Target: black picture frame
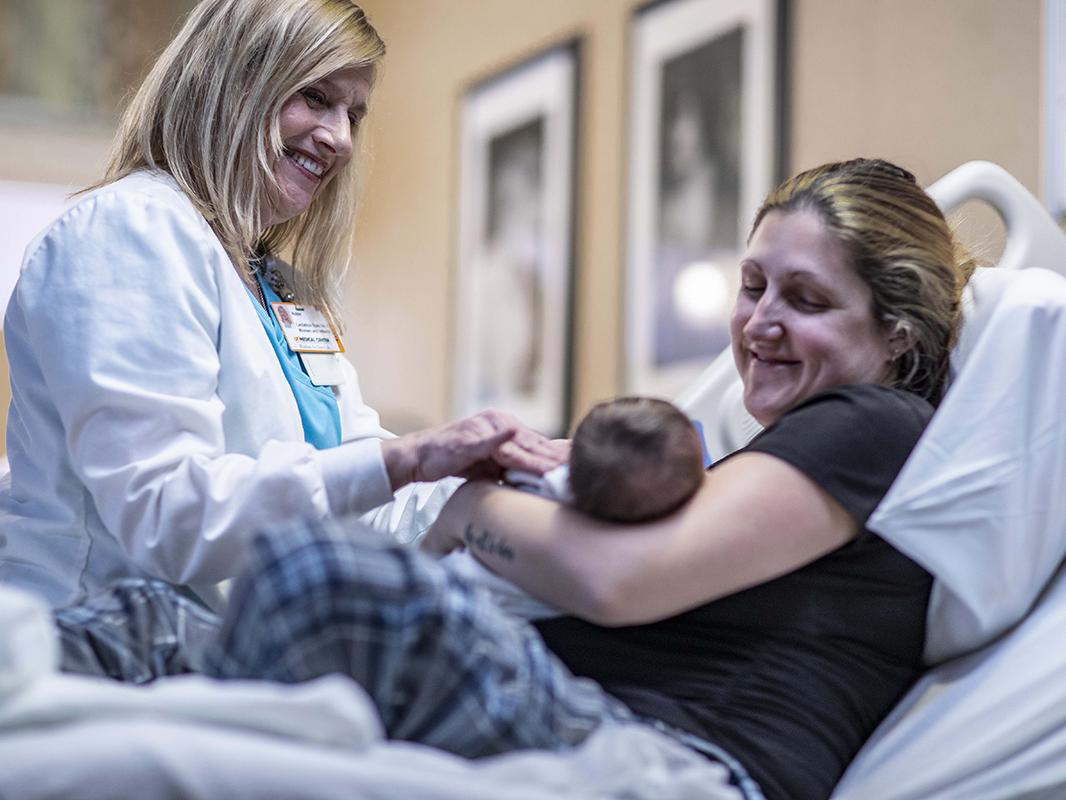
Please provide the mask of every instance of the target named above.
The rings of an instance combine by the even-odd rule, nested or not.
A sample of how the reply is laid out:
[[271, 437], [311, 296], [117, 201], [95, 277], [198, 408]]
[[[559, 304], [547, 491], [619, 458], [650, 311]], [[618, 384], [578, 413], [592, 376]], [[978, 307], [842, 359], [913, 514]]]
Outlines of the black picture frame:
[[737, 288], [737, 265], [747, 230], [758, 204], [787, 169], [784, 130], [788, 111], [783, 90], [785, 3], [781, 0], [665, 0], [638, 9], [631, 20], [630, 41], [631, 60], [628, 133], [628, 196], [624, 370], [625, 388], [630, 392], [674, 397], [729, 344], [728, 317]]
[[571, 389], [576, 177], [580, 41], [568, 40], [471, 87], [462, 97], [460, 114], [459, 207], [455, 305], [453, 413], [464, 416], [490, 406], [512, 412], [530, 426], [552, 436], [563, 436], [569, 422]]

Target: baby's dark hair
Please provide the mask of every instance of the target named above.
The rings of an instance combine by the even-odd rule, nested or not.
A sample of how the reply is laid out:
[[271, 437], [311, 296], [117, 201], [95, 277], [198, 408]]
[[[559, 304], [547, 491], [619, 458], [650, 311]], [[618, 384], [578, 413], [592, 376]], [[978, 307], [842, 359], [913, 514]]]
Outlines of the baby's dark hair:
[[647, 397], [623, 397], [596, 405], [581, 421], [574, 435], [570, 459], [570, 482], [576, 508], [597, 518], [620, 522], [639, 522], [666, 515], [679, 507], [696, 491], [703, 478], [702, 446], [695, 428], [685, 414], [668, 402]]

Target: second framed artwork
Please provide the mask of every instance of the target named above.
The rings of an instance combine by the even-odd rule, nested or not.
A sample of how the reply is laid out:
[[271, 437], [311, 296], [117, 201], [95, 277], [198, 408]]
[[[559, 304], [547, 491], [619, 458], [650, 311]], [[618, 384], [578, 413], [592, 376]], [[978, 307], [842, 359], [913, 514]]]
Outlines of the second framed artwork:
[[575, 151], [579, 46], [575, 41], [553, 48], [470, 89], [462, 100], [453, 411], [462, 416], [490, 406], [510, 411], [532, 427], [552, 436], [564, 435], [568, 421], [570, 385], [570, 351], [574, 248]]
[[625, 330], [625, 383], [628, 391], [675, 397], [729, 342], [728, 321], [737, 285], [737, 265], [747, 226], [763, 196], [770, 190], [779, 173], [778, 24], [778, 0], [668, 0], [640, 10], [633, 18], [629, 121], [629, 188]]

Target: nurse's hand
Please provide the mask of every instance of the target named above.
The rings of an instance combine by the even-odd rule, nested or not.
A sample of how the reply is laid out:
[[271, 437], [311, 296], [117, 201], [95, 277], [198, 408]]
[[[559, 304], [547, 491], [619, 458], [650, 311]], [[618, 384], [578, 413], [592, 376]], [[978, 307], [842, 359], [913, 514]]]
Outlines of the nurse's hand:
[[551, 440], [525, 426], [510, 414], [493, 410], [488, 410], [455, 422], [385, 441], [382, 446], [385, 463], [393, 490], [414, 481], [433, 481], [447, 476], [497, 478], [507, 469], [518, 469], [541, 474], [566, 461], [568, 454], [566, 443]]

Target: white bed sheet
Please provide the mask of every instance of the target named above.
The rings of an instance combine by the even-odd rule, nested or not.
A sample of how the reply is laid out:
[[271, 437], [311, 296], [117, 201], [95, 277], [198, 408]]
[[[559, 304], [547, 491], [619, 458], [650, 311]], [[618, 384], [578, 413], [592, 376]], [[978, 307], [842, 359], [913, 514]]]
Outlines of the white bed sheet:
[[52, 728], [33, 728], [12, 737], [0, 736], [0, 797], [22, 800], [147, 800], [158, 797], [186, 800], [295, 800], [300, 797], [309, 800], [490, 800], [740, 800], [736, 790], [723, 785], [723, 772], [702, 758], [646, 729], [632, 726], [603, 729], [575, 750], [563, 755], [531, 750], [471, 762], [427, 747], [399, 742], [380, 743], [359, 751], [323, 747], [262, 734], [165, 718], [149, 718], [86, 720]]
[[7, 800], [60, 800], [180, 798], [184, 800], [231, 800], [235, 798], [360, 798], [450, 800], [738, 800], [739, 794], [727, 785], [726, 770], [648, 727], [632, 725], [605, 726], [576, 750], [565, 753], [530, 751], [471, 761], [418, 745], [384, 741], [382, 726], [370, 698], [353, 682], [336, 674], [293, 686], [251, 681], [220, 682], [199, 676], [180, 676], [139, 688], [105, 679], [57, 674], [55, 633], [47, 607], [29, 595], [0, 586], [0, 798]]

